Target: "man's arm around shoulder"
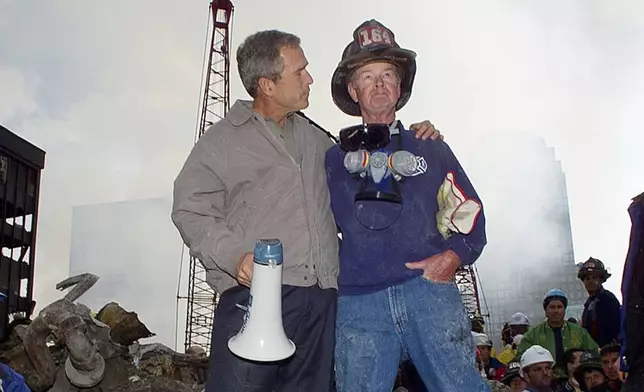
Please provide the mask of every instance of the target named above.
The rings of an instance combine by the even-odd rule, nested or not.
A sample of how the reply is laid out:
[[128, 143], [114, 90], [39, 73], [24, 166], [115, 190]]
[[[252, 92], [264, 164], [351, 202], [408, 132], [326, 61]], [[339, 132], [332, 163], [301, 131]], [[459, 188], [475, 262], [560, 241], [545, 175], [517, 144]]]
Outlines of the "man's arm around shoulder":
[[476, 261], [487, 243], [485, 224], [485, 217], [482, 204], [478, 195], [460, 163], [448, 145], [442, 141], [435, 141], [438, 149], [442, 151], [444, 176], [443, 185], [438, 196], [440, 205], [442, 198], [445, 208], [441, 209], [444, 225], [451, 228], [451, 235], [443, 243], [443, 251], [450, 250], [457, 254], [460, 259], [461, 265], [470, 265]]
[[[226, 224], [226, 189], [217, 173], [218, 161], [215, 146], [211, 138], [201, 138], [193, 148], [174, 183], [174, 197], [171, 218], [189, 249], [191, 255], [201, 260], [207, 270], [218, 268], [235, 277], [237, 264], [242, 256], [246, 253], [241, 236], [228, 228]], [[220, 144], [217, 148], [223, 148]]]

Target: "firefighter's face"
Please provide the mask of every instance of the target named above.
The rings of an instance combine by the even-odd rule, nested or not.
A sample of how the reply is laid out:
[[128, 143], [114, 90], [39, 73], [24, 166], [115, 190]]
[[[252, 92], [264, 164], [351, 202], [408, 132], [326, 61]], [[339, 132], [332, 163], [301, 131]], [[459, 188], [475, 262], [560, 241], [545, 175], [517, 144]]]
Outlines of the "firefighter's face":
[[598, 291], [601, 286], [602, 282], [601, 276], [597, 274], [592, 274], [592, 273], [585, 276], [583, 281], [585, 288], [589, 294], [592, 294]]

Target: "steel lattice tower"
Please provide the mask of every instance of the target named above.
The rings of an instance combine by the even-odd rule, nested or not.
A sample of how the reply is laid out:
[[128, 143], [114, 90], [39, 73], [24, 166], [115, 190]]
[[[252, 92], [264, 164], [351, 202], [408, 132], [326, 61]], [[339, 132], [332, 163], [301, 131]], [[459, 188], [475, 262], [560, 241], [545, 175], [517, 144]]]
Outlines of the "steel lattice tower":
[[[231, 0], [212, 0], [209, 10], [212, 24], [208, 29], [209, 41], [207, 67], [203, 76], [203, 90], [201, 98], [200, 114], [196, 139], [202, 136], [209, 126], [223, 118], [230, 108], [230, 53], [232, 30], [232, 20], [234, 8]], [[206, 270], [203, 265], [197, 258], [191, 257], [189, 267], [185, 340], [185, 348], [193, 346], [199, 346], [209, 352], [214, 312], [217, 302], [218, 296], [206, 281]]]
[[456, 271], [455, 281], [459, 289], [466, 310], [470, 316], [478, 315], [482, 315], [476, 276], [474, 267], [471, 264], [460, 268]]

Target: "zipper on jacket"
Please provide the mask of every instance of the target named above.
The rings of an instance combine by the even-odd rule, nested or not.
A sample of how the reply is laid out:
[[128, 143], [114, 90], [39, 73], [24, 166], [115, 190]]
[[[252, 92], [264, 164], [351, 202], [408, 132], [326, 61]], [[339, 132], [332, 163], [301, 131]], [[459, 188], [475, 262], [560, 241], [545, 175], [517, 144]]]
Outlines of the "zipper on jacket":
[[[304, 190], [304, 178], [300, 169], [300, 190], [304, 207], [304, 212], [307, 226], [308, 230], [309, 242], [309, 248], [311, 252], [313, 249], [310, 219], [308, 215], [308, 205], [306, 196]], [[314, 257], [311, 255], [309, 255], [310, 260], [305, 262], [307, 266], [309, 263], [315, 263]], [[309, 264], [307, 270], [313, 267]], [[318, 242], [318, 248], [319, 246], [319, 240]], [[316, 276], [317, 279], [317, 273]]]

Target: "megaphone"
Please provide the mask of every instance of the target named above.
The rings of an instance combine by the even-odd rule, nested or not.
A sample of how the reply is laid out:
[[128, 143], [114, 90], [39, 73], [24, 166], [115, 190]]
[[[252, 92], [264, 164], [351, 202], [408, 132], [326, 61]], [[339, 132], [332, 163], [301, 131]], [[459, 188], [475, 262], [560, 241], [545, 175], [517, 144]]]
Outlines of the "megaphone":
[[238, 334], [229, 340], [228, 347], [232, 353], [242, 358], [254, 361], [267, 362], [278, 361], [288, 358], [294, 354], [296, 348], [294, 343], [288, 339], [283, 328], [282, 313], [282, 277], [283, 249], [281, 241], [277, 239], [261, 239], [256, 242], [254, 253], [254, 259], [249, 300], [243, 324]]

